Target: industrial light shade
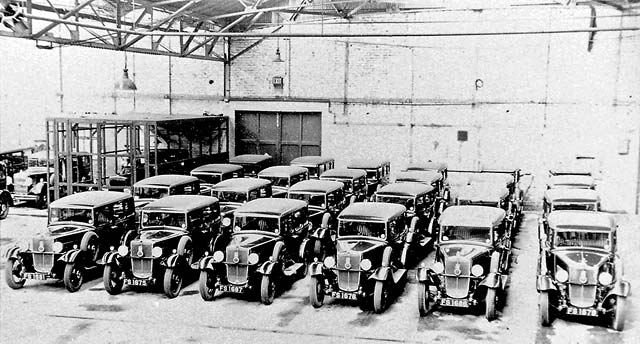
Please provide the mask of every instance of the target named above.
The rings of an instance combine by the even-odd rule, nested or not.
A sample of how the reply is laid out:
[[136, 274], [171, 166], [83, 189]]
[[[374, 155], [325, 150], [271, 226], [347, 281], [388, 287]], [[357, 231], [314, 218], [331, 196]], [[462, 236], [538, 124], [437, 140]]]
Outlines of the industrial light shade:
[[273, 62], [280, 63], [285, 61], [283, 60], [282, 60], [280, 51], [279, 46], [276, 50], [275, 56], [273, 60]]
[[121, 90], [130, 91], [137, 90], [137, 86], [135, 85], [134, 81], [129, 78], [128, 72], [128, 68], [124, 67], [123, 72], [122, 78], [120, 81], [116, 82], [115, 87], [116, 89]]

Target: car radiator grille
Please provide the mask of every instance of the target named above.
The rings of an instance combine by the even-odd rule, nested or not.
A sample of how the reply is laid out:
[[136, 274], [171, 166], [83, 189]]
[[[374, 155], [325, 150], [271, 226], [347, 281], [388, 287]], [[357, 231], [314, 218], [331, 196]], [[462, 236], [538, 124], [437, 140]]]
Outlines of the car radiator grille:
[[133, 242], [131, 244], [131, 252], [130, 250], [132, 272], [135, 277], [140, 278], [148, 278], [152, 276], [153, 270], [153, 259], [152, 252], [153, 246], [151, 243]]
[[227, 278], [229, 283], [236, 284], [246, 284], [248, 280], [248, 259], [249, 251], [247, 248], [237, 247], [227, 247], [226, 252], [226, 256]]
[[471, 264], [470, 260], [463, 258], [457, 258], [454, 257], [447, 259], [444, 272], [445, 276], [445, 289], [447, 296], [455, 298], [463, 298], [468, 296], [470, 283], [470, 270]]
[[37, 272], [46, 273], [50, 273], [54, 265], [54, 258], [55, 258], [53, 253], [33, 253], [33, 264], [34, 268]]
[[359, 267], [361, 259], [361, 254], [338, 253], [337, 257], [338, 281], [338, 285], [341, 290], [350, 292], [357, 291], [360, 285], [360, 274]]
[[597, 289], [595, 285], [570, 284], [569, 289], [569, 303], [577, 307], [590, 307], [594, 305], [595, 301], [596, 291]]

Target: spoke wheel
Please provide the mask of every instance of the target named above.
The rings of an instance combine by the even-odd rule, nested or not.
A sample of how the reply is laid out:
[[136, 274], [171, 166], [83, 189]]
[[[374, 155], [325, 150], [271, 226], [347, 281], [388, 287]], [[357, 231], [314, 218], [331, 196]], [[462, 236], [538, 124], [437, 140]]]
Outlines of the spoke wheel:
[[176, 269], [172, 268], [166, 268], [163, 281], [163, 287], [165, 295], [170, 298], [176, 298], [180, 292], [182, 285], [182, 276]]
[[539, 304], [538, 302], [539, 310], [539, 314], [541, 325], [545, 326], [549, 326], [551, 323], [549, 292], [547, 291], [540, 291], [539, 296]]
[[429, 293], [429, 286], [428, 282], [419, 282], [418, 285], [418, 304], [419, 312], [420, 316], [426, 316], [429, 311], [431, 307], [431, 301]]
[[381, 313], [386, 307], [388, 299], [388, 287], [386, 282], [382, 281], [376, 281], [374, 289], [373, 301], [374, 313]]
[[496, 317], [496, 289], [492, 288], [487, 288], [487, 290], [485, 300], [485, 315], [486, 319], [490, 321], [495, 319]]
[[105, 265], [103, 272], [103, 282], [105, 290], [111, 295], [115, 295], [121, 292], [124, 282], [122, 275], [122, 271], [117, 265], [114, 264], [110, 265]]
[[24, 267], [22, 263], [21, 259], [9, 258], [6, 263], [5, 268], [5, 276], [6, 282], [10, 288], [15, 289], [22, 288], [25, 282], [24, 273]]
[[324, 288], [324, 279], [319, 276], [312, 276], [310, 286], [310, 299], [311, 303], [314, 308], [318, 308], [322, 307], [325, 295]]
[[203, 300], [208, 301], [213, 301], [215, 298], [215, 288], [216, 276], [215, 272], [207, 270], [201, 270], [199, 277], [199, 293]]
[[626, 315], [626, 298], [621, 296], [616, 296], [616, 302], [614, 308], [614, 313], [612, 323], [612, 328], [617, 331], [623, 331], [624, 327]]
[[275, 283], [273, 280], [271, 275], [264, 275], [262, 278], [260, 292], [261, 290], [261, 302], [266, 305], [272, 304], [275, 294]]
[[81, 287], [83, 283], [84, 277], [84, 268], [78, 264], [74, 262], [74, 263], [67, 263], [64, 270], [63, 281], [66, 288], [69, 292], [74, 292], [78, 291]]

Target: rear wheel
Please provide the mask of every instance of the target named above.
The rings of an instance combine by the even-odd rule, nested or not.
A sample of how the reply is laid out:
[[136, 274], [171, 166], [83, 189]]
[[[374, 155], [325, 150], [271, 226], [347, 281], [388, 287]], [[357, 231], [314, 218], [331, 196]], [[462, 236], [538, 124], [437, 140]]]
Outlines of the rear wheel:
[[81, 287], [83, 283], [84, 277], [84, 268], [78, 264], [74, 262], [75, 263], [69, 263], [65, 266], [63, 278], [64, 285], [69, 292], [74, 292], [78, 291]]
[[310, 299], [311, 303], [314, 308], [320, 308], [323, 304], [325, 294], [324, 291], [324, 278], [317, 276], [312, 276], [310, 286]]
[[427, 281], [418, 283], [418, 304], [419, 312], [420, 316], [426, 316], [431, 307], [430, 301], [429, 290], [429, 286]]
[[13, 289], [17, 289], [22, 288], [25, 282], [24, 273], [24, 267], [21, 259], [15, 258], [9, 258], [6, 263], [5, 268], [5, 279], [8, 286]]
[[263, 275], [261, 283], [261, 302], [266, 305], [272, 304], [275, 294], [275, 283], [271, 275]]
[[201, 296], [203, 300], [208, 301], [213, 301], [215, 298], [215, 288], [216, 276], [215, 272], [207, 270], [201, 270], [199, 278], [199, 291]]
[[105, 265], [103, 272], [103, 282], [105, 290], [110, 294], [113, 295], [120, 293], [123, 287], [124, 281], [122, 275], [122, 270], [117, 265], [113, 264], [111, 265]]
[[550, 326], [551, 322], [550, 314], [549, 293], [548, 291], [539, 291], [539, 300], [538, 304], [539, 308], [539, 313], [541, 325], [546, 326]]
[[487, 288], [487, 290], [485, 300], [485, 315], [486, 319], [490, 321], [495, 319], [496, 317], [496, 289], [492, 288]]
[[0, 220], [4, 219], [8, 216], [9, 210], [9, 203], [7, 199], [3, 197], [0, 197]]
[[46, 189], [42, 191], [40, 195], [37, 196], [36, 201], [36, 207], [40, 209], [46, 209], [48, 200], [47, 193]]
[[624, 329], [624, 325], [626, 316], [626, 298], [621, 296], [616, 296], [616, 303], [614, 307], [614, 314], [612, 322], [612, 328], [617, 331], [621, 331]]
[[376, 281], [374, 289], [373, 301], [374, 313], [381, 313], [385, 308], [387, 304], [388, 296], [388, 287], [386, 282], [382, 281]]
[[166, 268], [163, 281], [163, 289], [166, 296], [170, 298], [174, 298], [178, 296], [181, 289], [182, 283], [182, 275], [176, 269], [172, 268]]

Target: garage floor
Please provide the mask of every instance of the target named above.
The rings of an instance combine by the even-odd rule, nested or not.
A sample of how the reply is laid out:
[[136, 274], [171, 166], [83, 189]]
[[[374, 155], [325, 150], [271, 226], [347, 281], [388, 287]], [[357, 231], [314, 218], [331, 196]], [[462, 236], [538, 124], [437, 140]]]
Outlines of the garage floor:
[[[640, 287], [640, 266], [635, 264], [640, 243], [639, 217], [621, 215], [619, 234], [620, 253], [625, 263], [625, 273], [632, 286], [625, 331], [619, 333], [593, 322], [576, 322], [556, 319], [551, 328], [543, 328], [538, 324], [535, 281], [537, 253], [536, 228], [538, 213], [526, 212], [524, 222], [516, 240], [506, 304], [495, 321], [487, 322], [480, 311], [475, 314], [436, 309], [423, 319], [418, 316], [416, 286], [412, 277], [402, 293], [385, 313], [378, 315], [362, 311], [355, 305], [326, 299], [324, 308], [313, 309], [308, 300], [309, 279], [300, 280], [268, 306], [232, 296], [223, 296], [212, 302], [204, 302], [199, 296], [196, 283], [189, 284], [177, 299], [169, 300], [161, 292], [129, 291], [113, 297], [104, 291], [101, 278], [90, 280], [75, 294], [68, 293], [61, 282], [44, 282], [28, 281], [22, 290], [10, 290], [3, 279], [0, 283], [0, 343], [20, 342], [54, 343], [84, 342], [91, 343], [181, 343], [190, 342], [251, 343], [366, 343], [370, 342], [447, 343], [513, 342], [526, 343], [637, 343], [640, 336], [638, 309], [640, 302], [632, 289]], [[43, 211], [26, 208], [12, 208], [11, 215], [0, 223], [0, 247], [2, 254], [17, 241], [27, 239], [47, 224]], [[424, 262], [432, 264], [432, 253]], [[3, 276], [5, 262], [1, 264]]]

